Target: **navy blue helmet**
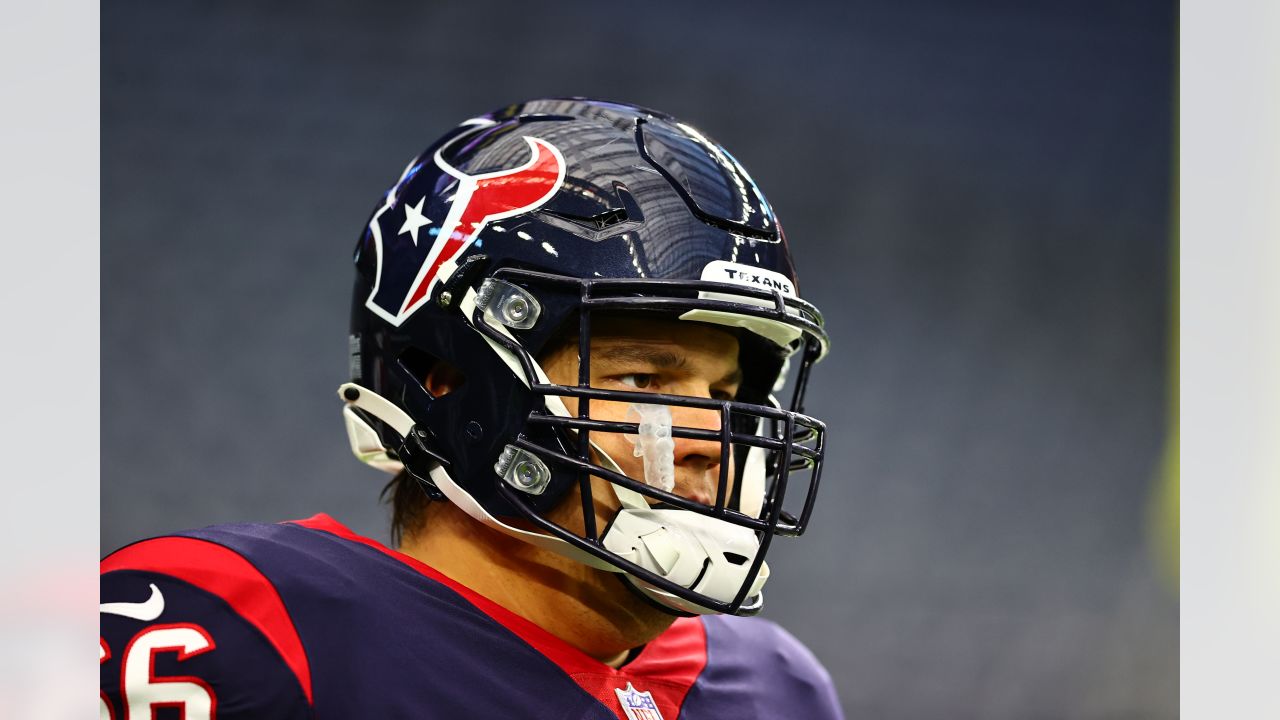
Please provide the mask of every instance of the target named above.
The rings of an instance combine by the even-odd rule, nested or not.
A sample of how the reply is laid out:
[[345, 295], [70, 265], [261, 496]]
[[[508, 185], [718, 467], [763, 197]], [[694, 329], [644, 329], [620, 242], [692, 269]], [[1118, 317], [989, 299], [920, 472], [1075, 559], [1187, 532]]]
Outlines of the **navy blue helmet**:
[[[526, 101], [464, 122], [417, 156], [380, 200], [358, 242], [350, 342], [352, 380], [339, 388], [353, 450], [362, 460], [390, 472], [408, 471], [434, 497], [448, 498], [481, 523], [619, 576], [647, 598], [676, 613], [758, 612], [768, 568], [763, 558], [773, 536], [802, 534], [813, 508], [822, 464], [825, 426], [802, 412], [809, 371], [829, 346], [819, 311], [802, 299], [786, 238], [767, 200], [737, 160], [707, 135], [675, 118], [640, 107], [575, 98]], [[607, 390], [588, 384], [592, 319], [621, 312], [715, 325], [738, 336], [743, 381], [732, 399]], [[710, 410], [720, 416], [720, 429], [668, 426], [670, 436], [720, 442], [718, 497], [705, 503], [624, 473], [591, 439], [592, 433], [645, 433], [639, 422], [607, 422], [590, 416], [591, 400]], [[603, 528], [584, 510], [581, 526], [569, 527], [548, 517], [576, 488], [591, 509], [591, 476], [608, 481], [623, 509]], [[578, 346], [581, 368], [578, 384], [552, 384], [537, 362], [540, 352], [567, 339]], [[466, 381], [434, 398], [422, 382], [437, 361], [459, 369]], [[576, 398], [577, 411], [570, 414], [563, 398]], [[786, 388], [789, 405], [773, 397]]]

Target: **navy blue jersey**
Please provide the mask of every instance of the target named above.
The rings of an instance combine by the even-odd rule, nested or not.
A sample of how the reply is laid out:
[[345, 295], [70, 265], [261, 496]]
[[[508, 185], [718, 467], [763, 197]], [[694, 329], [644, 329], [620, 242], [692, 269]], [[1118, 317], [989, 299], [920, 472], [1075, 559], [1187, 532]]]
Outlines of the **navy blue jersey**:
[[135, 543], [110, 555], [102, 562], [100, 658], [103, 718], [313, 718], [317, 719], [384, 718], [527, 718], [613, 720], [737, 720], [790, 717], [817, 720], [842, 717], [830, 678], [810, 652], [786, 632], [766, 620], [723, 616], [679, 619], [621, 669], [614, 669], [406, 555], [355, 534], [325, 515], [298, 522], [216, 526]]

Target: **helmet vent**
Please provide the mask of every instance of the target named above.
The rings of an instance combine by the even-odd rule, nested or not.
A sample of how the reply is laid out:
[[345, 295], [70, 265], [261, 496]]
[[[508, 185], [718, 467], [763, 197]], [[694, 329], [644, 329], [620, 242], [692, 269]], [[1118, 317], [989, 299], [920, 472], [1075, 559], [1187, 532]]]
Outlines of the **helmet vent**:
[[612, 209], [596, 215], [589, 219], [595, 224], [596, 229], [603, 229], [628, 220], [627, 212], [623, 209]]
[[611, 208], [603, 212], [590, 216], [583, 216], [548, 210], [543, 210], [540, 214], [553, 216], [569, 222], [588, 230], [599, 231], [623, 223], [630, 219], [625, 208]]
[[[644, 216], [639, 205], [625, 185], [618, 181], [613, 181], [614, 199], [606, 202], [606, 195], [601, 193], [596, 209], [604, 205], [602, 210], [593, 214], [576, 213], [560, 208], [555, 209], [545, 208], [538, 211], [538, 215], [550, 224], [589, 240], [598, 241], [618, 235], [644, 222]], [[577, 209], [586, 210], [578, 203]]]
[[[674, 132], [669, 124], [647, 122], [643, 117], [635, 120], [635, 140], [640, 156], [664, 177], [682, 198], [693, 215], [709, 225], [755, 240], [778, 244], [781, 239], [768, 219], [771, 213], [758, 190], [742, 168], [716, 145], [701, 137], [697, 143], [693, 137]], [[707, 148], [715, 148], [714, 154]]]
[[448, 392], [461, 386], [466, 380], [465, 375], [454, 366], [427, 353], [416, 347], [411, 346], [404, 349], [398, 357], [400, 367], [433, 398], [441, 394], [438, 388], [434, 391], [428, 387], [427, 380], [434, 372], [438, 378], [443, 378]]

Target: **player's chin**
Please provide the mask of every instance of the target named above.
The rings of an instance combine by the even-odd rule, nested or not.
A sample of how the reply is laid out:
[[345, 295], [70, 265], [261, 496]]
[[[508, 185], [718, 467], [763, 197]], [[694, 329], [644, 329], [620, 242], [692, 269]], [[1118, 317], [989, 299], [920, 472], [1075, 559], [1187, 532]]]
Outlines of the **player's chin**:
[[643, 597], [639, 592], [629, 585], [625, 575], [614, 573], [608, 573], [601, 571], [603, 582], [601, 600], [603, 604], [597, 607], [601, 609], [601, 614], [607, 615], [616, 626], [626, 631], [628, 636], [634, 636], [639, 633], [655, 635], [663, 631], [678, 617], [671, 612], [661, 608], [653, 601]]

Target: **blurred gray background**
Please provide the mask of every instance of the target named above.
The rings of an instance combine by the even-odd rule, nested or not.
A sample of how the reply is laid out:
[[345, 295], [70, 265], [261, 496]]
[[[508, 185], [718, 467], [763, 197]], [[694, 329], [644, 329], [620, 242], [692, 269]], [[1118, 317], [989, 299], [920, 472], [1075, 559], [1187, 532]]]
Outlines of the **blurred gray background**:
[[225, 521], [273, 521], [326, 511], [360, 532], [386, 540], [387, 511], [376, 499], [385, 477], [358, 464], [348, 452], [334, 388], [345, 379], [351, 250], [375, 201], [413, 155], [456, 122], [522, 98], [584, 94], [652, 106], [699, 125], [731, 149], [764, 188], [786, 225], [807, 298], [825, 310], [836, 350], [815, 374], [809, 410], [831, 426], [832, 447], [811, 534], [774, 545], [768, 610], [828, 665], [850, 718], [1173, 718], [1178, 712], [1178, 605], [1156, 568], [1146, 515], [1166, 425], [1176, 10], [1172, 2], [756, 2], [196, 3], [153, 0], [102, 7], [102, 550], [165, 531]]

